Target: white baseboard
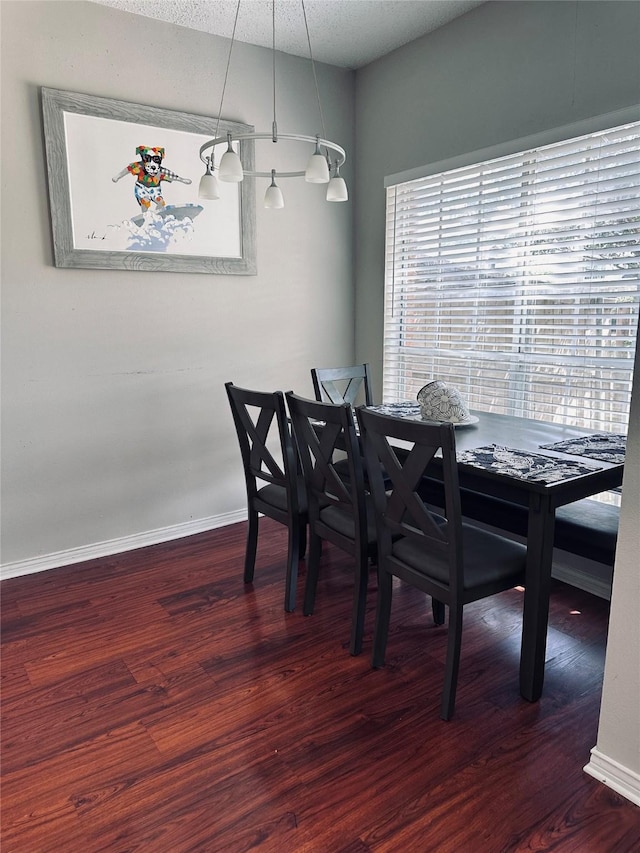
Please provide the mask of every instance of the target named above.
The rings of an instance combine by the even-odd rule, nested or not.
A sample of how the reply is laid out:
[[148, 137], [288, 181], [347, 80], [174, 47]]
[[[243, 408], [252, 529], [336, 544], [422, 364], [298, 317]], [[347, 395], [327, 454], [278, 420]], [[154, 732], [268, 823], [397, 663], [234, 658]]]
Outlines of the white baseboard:
[[591, 760], [583, 769], [587, 773], [636, 805], [640, 807], [640, 774], [620, 764], [613, 759], [607, 756], [594, 747], [591, 751]]
[[246, 520], [248, 511], [244, 509], [139, 533], [119, 538], [91, 544], [36, 557], [0, 565], [0, 580], [21, 576], [116, 554], [189, 536]]
[[[583, 568], [567, 565], [563, 562], [558, 562], [555, 557], [552, 572], [553, 577], [568, 584], [584, 590], [596, 596], [611, 601], [612, 580], [598, 576], [598, 571], [607, 570], [608, 567], [586, 560], [582, 560]], [[566, 552], [562, 552], [561, 560], [567, 560]], [[580, 560], [572, 554], [574, 560]], [[593, 566], [593, 570], [589, 571], [589, 566]]]

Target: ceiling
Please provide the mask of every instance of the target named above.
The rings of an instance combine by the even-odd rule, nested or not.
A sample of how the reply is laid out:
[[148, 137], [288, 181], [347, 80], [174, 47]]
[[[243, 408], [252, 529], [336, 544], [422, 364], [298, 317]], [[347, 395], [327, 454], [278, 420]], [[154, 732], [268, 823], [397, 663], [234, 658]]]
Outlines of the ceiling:
[[[304, 0], [314, 60], [352, 69], [359, 68], [401, 46], [445, 24], [481, 4], [484, 0]], [[231, 38], [238, 0], [91, 0], [100, 4], [185, 27]], [[290, 54], [309, 57], [301, 0], [276, 0], [276, 49]], [[272, 44], [272, 0], [246, 0], [240, 4], [236, 34], [236, 40], [270, 48]]]

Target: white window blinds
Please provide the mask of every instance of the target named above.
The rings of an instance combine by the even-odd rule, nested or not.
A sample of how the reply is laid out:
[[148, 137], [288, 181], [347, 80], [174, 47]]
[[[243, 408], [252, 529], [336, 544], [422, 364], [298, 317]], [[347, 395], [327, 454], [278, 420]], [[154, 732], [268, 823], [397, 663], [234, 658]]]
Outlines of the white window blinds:
[[384, 357], [384, 401], [413, 400], [421, 386], [435, 377], [447, 380], [462, 390], [472, 408], [555, 421], [611, 431], [626, 431], [640, 296], [640, 121], [619, 127], [392, 186], [387, 191]]

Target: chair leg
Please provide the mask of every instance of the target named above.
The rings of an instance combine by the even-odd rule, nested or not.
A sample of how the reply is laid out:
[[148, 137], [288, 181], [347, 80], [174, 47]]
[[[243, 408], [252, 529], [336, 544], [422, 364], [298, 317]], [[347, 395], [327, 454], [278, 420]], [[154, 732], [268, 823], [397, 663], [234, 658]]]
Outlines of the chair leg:
[[316, 590], [317, 586], [319, 571], [319, 565], [322, 547], [322, 540], [309, 528], [309, 554], [307, 565], [305, 592], [303, 608], [304, 615], [311, 615], [314, 610]]
[[445, 677], [442, 696], [441, 711], [441, 719], [450, 720], [454, 712], [460, 656], [461, 646], [463, 614], [462, 606], [449, 607], [449, 618], [447, 655], [445, 669]]
[[244, 578], [244, 583], [250, 583], [253, 581], [257, 548], [259, 521], [258, 513], [249, 507], [246, 547], [245, 555]]
[[306, 521], [300, 521], [299, 526], [299, 558], [302, 559], [306, 556], [307, 541], [307, 525]]
[[378, 572], [378, 586], [376, 614], [373, 643], [372, 664], [374, 668], [382, 667], [384, 663], [389, 626], [392, 600], [392, 587], [393, 579], [391, 575], [379, 567]]
[[443, 625], [445, 621], [445, 607], [444, 603], [432, 598], [432, 610], [433, 618], [435, 625]]
[[295, 609], [296, 599], [298, 568], [300, 554], [299, 550], [300, 546], [300, 531], [297, 524], [290, 524], [288, 534], [288, 551], [285, 590], [285, 597], [284, 608], [286, 612], [291, 612]]
[[350, 653], [355, 656], [361, 654], [364, 629], [368, 581], [369, 565], [367, 553], [361, 554], [357, 563], [353, 597], [352, 626], [350, 642]]

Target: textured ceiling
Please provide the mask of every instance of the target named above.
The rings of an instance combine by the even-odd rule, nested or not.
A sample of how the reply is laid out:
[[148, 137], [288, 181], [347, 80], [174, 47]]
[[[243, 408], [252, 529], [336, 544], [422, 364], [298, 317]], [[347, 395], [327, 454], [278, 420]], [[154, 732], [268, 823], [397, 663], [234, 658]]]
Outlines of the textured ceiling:
[[[319, 61], [349, 68], [359, 68], [410, 41], [445, 24], [481, 4], [484, 0], [304, 0], [314, 58]], [[238, 0], [92, 0], [100, 4], [178, 25], [231, 38]], [[287, 53], [307, 57], [309, 53], [302, 9], [300, 0], [276, 0], [276, 48]], [[236, 34], [237, 41], [268, 47], [272, 45], [272, 0], [244, 0], [240, 5]]]

